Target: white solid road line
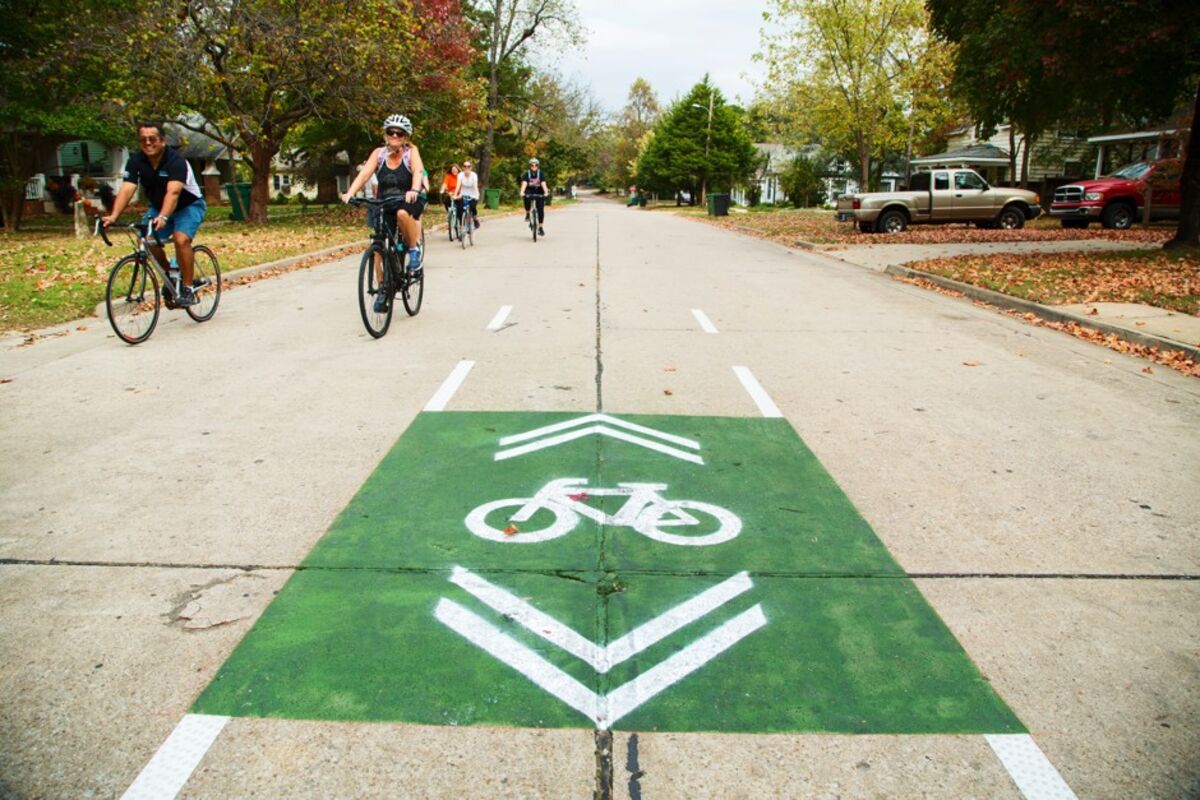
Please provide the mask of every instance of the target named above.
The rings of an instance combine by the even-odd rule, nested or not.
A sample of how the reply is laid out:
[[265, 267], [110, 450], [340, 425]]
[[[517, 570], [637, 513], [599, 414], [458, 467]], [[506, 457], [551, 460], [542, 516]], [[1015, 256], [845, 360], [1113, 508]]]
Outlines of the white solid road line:
[[178, 794], [230, 718], [226, 716], [187, 714], [180, 722], [122, 796], [122, 800], [170, 800]]
[[504, 305], [499, 310], [487, 326], [487, 330], [499, 330], [503, 325], [507, 317], [511, 312], [513, 307], [510, 305]]
[[987, 741], [1026, 800], [1077, 800], [1076, 796], [1029, 734], [996, 734], [984, 736]]
[[463, 360], [458, 363], [454, 369], [424, 408], [423, 411], [443, 411], [451, 398], [464, 381], [475, 362], [470, 360]]
[[701, 309], [691, 309], [692, 313], [704, 331], [710, 334], [717, 334], [718, 330]]
[[763, 416], [769, 418], [782, 418], [783, 414], [770, 398], [748, 368], [743, 366], [734, 366], [733, 369], [738, 378], [758, 407]]

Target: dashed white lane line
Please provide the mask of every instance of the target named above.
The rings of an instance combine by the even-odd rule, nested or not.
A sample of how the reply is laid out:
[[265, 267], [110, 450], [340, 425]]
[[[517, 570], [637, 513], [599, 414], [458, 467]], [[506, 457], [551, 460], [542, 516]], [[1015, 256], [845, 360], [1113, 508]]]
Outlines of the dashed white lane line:
[[691, 309], [692, 313], [701, 327], [706, 333], [713, 334], [717, 334], [718, 330], [701, 309]]
[[443, 411], [451, 398], [467, 377], [475, 362], [470, 360], [463, 360], [458, 363], [454, 369], [424, 408], [425, 411]]
[[1076, 796], [1029, 734], [995, 734], [984, 736], [987, 741], [1026, 800], [1077, 800]]
[[499, 310], [489, 323], [486, 330], [499, 330], [503, 325], [507, 317], [511, 312], [513, 307], [510, 305], [505, 305], [499, 309]]
[[748, 368], [743, 366], [734, 366], [733, 369], [738, 378], [758, 407], [763, 416], [769, 418], [777, 418], [784, 417], [782, 413], [767, 394]]
[[187, 714], [180, 722], [123, 795], [121, 800], [170, 800], [178, 794], [230, 718], [226, 716]]

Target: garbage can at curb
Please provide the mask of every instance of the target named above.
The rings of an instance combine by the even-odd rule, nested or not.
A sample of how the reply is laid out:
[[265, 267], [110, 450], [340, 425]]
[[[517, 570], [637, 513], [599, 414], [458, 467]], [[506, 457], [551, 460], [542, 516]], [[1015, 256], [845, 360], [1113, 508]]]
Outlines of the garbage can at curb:
[[709, 216], [715, 215], [714, 206], [714, 194], [706, 194], [706, 211]]
[[730, 194], [710, 194], [712, 205], [712, 214], [716, 216], [728, 216], [730, 203]]
[[250, 206], [251, 184], [247, 182], [235, 183], [225, 183], [224, 188], [231, 204], [231, 213], [230, 218], [235, 221], [244, 221], [248, 214]]
[[484, 192], [485, 207], [491, 209], [499, 209], [500, 194], [500, 190], [496, 189], [486, 189]]

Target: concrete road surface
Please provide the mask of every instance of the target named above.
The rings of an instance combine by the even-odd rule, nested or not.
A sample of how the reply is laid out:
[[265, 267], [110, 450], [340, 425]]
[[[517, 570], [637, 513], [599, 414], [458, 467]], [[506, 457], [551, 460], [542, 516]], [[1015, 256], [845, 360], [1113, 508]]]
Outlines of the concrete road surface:
[[1172, 798], [1200, 796], [1200, 381], [863, 270], [674, 217], [589, 198], [548, 212], [546, 237], [534, 244], [519, 217], [487, 221], [468, 250], [431, 236], [424, 305], [415, 318], [398, 311], [385, 339], [367, 337], [357, 311], [355, 258], [227, 291], [213, 320], [200, 326], [171, 311], [145, 345], [122, 346], [99, 318], [73, 334], [0, 351], [0, 797], [694, 797]]

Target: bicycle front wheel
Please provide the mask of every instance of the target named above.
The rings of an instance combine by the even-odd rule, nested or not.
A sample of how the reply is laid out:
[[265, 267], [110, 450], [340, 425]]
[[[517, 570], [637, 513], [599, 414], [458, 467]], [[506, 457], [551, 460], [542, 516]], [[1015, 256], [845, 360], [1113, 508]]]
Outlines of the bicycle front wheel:
[[458, 215], [458, 230], [459, 240], [463, 249], [466, 249], [467, 244], [466, 241], [470, 228], [470, 218], [464, 215]]
[[[706, 546], [718, 544], [735, 538], [741, 531], [742, 521], [729, 510], [716, 505], [698, 501], [682, 500], [647, 506], [634, 522], [634, 529], [651, 539], [668, 544], [686, 546]], [[663, 528], [676, 530], [681, 533], [673, 533]]]
[[106, 308], [110, 323], [117, 336], [123, 341], [131, 345], [139, 344], [149, 338], [155, 327], [159, 317], [161, 301], [157, 273], [136, 256], [130, 255], [121, 259], [111, 270], [106, 289]]
[[409, 316], [414, 316], [419, 312], [423, 299], [424, 277], [427, 270], [423, 267], [415, 277], [409, 272], [402, 284], [401, 296], [404, 307]]
[[447, 224], [447, 228], [449, 241], [453, 242], [455, 237], [455, 223], [454, 221], [455, 215], [452, 208], [448, 211]]
[[[386, 255], [382, 246], [374, 244], [367, 249], [362, 258], [358, 279], [358, 290], [360, 311], [365, 328], [373, 338], [380, 338], [386, 334], [392, 318], [393, 308], [390, 272], [386, 265]], [[375, 311], [376, 303], [378, 297], [383, 297], [384, 311]], [[377, 275], [376, 266], [377, 258], [381, 270], [382, 278]]]
[[192, 285], [197, 301], [195, 305], [186, 307], [187, 314], [196, 322], [208, 321], [215, 313], [221, 294], [221, 274], [217, 258], [211, 249], [204, 245], [194, 247], [195, 260], [194, 275]]

